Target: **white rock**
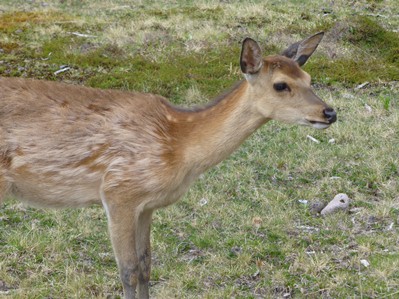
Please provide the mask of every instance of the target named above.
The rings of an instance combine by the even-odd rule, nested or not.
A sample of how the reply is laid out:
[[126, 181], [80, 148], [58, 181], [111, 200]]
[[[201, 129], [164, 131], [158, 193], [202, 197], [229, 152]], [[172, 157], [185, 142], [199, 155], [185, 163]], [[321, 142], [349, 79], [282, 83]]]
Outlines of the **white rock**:
[[58, 70], [54, 72], [54, 75], [58, 75], [60, 73], [65, 72], [71, 69], [70, 67], [66, 66], [60, 66], [62, 67]]
[[372, 112], [372, 110], [371, 106], [370, 106], [367, 104], [365, 104], [365, 108], [367, 112]]
[[393, 229], [394, 223], [395, 222], [391, 222], [386, 228], [387, 231], [389, 231]]
[[369, 84], [369, 82], [365, 82], [355, 87], [355, 90], [358, 90], [363, 88]]
[[363, 259], [361, 261], [360, 259], [360, 263], [365, 267], [368, 267], [370, 264], [367, 260]]
[[320, 143], [320, 141], [313, 137], [309, 135], [307, 135], [307, 138], [316, 143]]
[[321, 211], [321, 215], [325, 215], [333, 213], [339, 210], [344, 210], [348, 209], [350, 203], [350, 199], [349, 198], [346, 194], [342, 193], [338, 194], [337, 194], [331, 202], [329, 202], [327, 206]]
[[202, 206], [206, 205], [208, 202], [209, 201], [205, 198], [203, 198], [199, 201], [199, 205]]
[[351, 94], [347, 93], [344, 93], [343, 96], [344, 98], [349, 99], [355, 99], [355, 96]]

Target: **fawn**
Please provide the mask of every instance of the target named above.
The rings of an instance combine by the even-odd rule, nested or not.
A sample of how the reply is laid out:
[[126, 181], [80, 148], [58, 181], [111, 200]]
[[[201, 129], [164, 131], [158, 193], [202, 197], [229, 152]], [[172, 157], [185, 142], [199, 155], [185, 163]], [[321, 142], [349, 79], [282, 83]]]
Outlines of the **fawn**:
[[321, 32], [291, 46], [281, 54], [264, 58], [257, 42], [249, 38], [243, 40], [240, 64], [245, 79], [240, 82], [229, 92], [203, 108], [185, 109], [176, 107], [160, 96], [151, 94], [95, 89], [52, 82], [15, 78], [0, 78], [0, 202], [7, 193], [34, 205], [49, 207], [79, 207], [94, 203], [102, 204], [106, 211], [110, 235], [123, 286], [125, 298], [148, 298], [151, 260], [150, 243], [150, 229], [153, 210], [175, 203], [187, 190], [192, 182], [202, 173], [227, 157], [255, 130], [270, 120], [309, 126], [319, 129], [327, 128], [336, 121], [336, 112], [312, 92], [310, 76], [300, 68], [314, 52], [323, 36]]

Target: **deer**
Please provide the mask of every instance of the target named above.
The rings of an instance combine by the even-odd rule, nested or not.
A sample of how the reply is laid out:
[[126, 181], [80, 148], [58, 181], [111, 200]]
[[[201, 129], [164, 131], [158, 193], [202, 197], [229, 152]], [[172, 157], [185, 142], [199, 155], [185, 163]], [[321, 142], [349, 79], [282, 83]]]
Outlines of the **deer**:
[[82, 207], [92, 204], [102, 205], [105, 209], [111, 242], [119, 272], [125, 299], [140, 298], [149, 298], [149, 285], [151, 266], [150, 235], [153, 211], [176, 202], [200, 175], [226, 158], [257, 129], [271, 120], [323, 129], [327, 128], [337, 120], [336, 112], [312, 91], [310, 75], [301, 68], [319, 45], [324, 33], [320, 32], [293, 44], [279, 55], [269, 55], [264, 58], [259, 44], [249, 37], [243, 41], [239, 63], [244, 78], [224, 94], [205, 106], [190, 108], [177, 107], [161, 96], [148, 93], [99, 89], [42, 80], [0, 77], [0, 202], [7, 196], [12, 196], [18, 200], [34, 206], [55, 208], [72, 207]]

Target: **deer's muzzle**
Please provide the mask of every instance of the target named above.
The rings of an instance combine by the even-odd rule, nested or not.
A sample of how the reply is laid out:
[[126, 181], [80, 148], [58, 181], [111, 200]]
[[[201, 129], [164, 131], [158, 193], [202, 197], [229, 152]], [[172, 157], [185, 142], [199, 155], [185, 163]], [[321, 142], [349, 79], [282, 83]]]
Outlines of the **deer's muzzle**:
[[326, 119], [330, 125], [331, 124], [334, 123], [337, 119], [337, 115], [334, 109], [329, 107], [324, 109], [323, 113], [326, 118]]

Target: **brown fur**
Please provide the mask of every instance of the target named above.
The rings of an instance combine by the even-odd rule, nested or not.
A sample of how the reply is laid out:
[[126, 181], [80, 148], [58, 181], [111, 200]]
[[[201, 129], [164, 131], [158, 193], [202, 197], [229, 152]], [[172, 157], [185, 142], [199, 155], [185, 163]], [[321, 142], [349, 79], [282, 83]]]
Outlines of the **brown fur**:
[[[9, 193], [31, 204], [52, 207], [76, 207], [94, 203], [102, 204], [106, 210], [111, 238], [119, 268], [126, 298], [148, 298], [148, 283], [150, 276], [150, 224], [153, 210], [173, 203], [186, 192], [190, 185], [199, 175], [231, 154], [252, 132], [271, 119], [306, 125], [328, 126], [336, 120], [327, 120], [324, 112], [327, 107], [310, 89], [310, 78], [293, 60], [280, 56], [272, 56], [260, 60], [260, 49], [254, 40], [245, 40], [242, 58], [251, 64], [241, 63], [246, 68], [251, 65], [251, 71], [245, 74], [247, 79], [238, 83], [232, 90], [206, 107], [194, 109], [184, 109], [175, 107], [162, 97], [148, 94], [95, 89], [58, 83], [14, 78], [0, 78], [0, 199]], [[290, 87], [290, 92], [274, 90], [273, 83], [285, 81]]]

